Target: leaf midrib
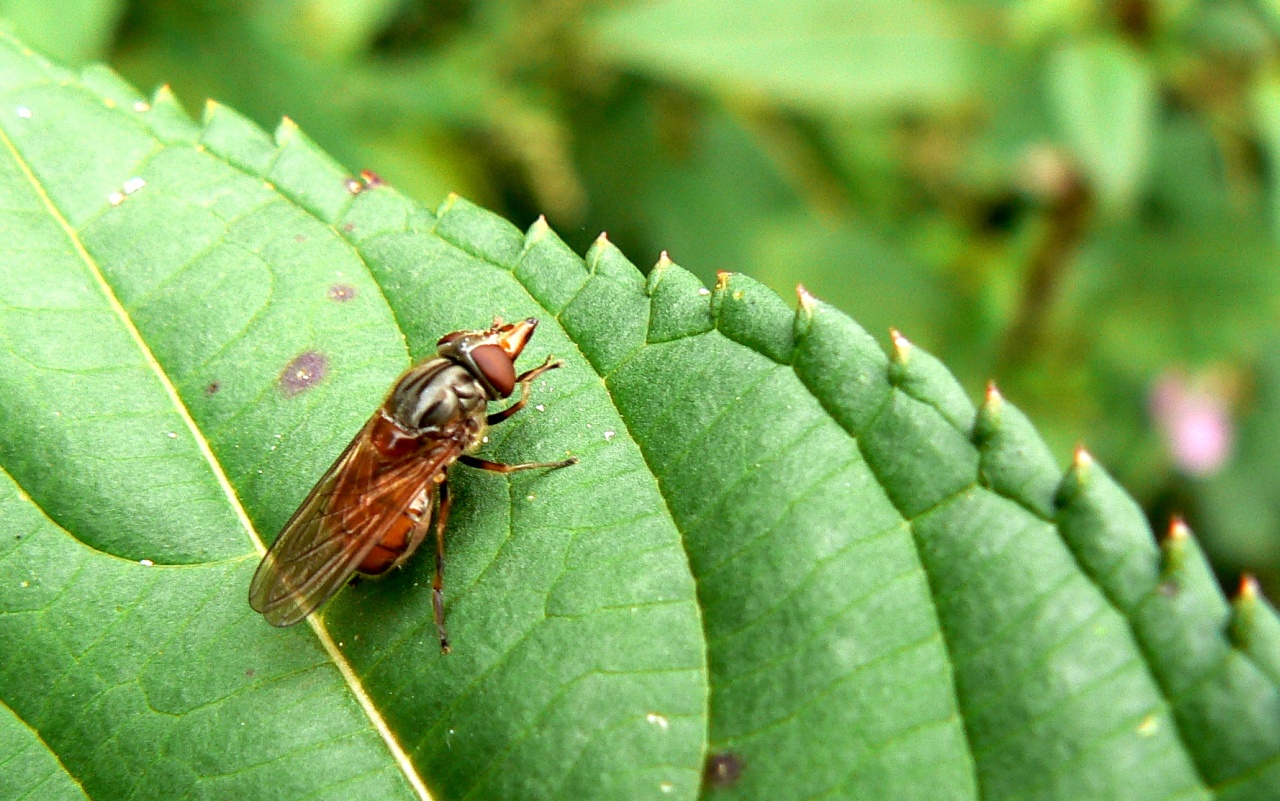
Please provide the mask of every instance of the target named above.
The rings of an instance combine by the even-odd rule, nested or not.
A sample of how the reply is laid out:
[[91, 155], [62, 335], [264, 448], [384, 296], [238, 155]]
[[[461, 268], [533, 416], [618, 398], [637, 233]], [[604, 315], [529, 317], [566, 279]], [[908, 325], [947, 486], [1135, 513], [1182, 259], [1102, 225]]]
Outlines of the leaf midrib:
[[[255, 550], [261, 555], [266, 553], [266, 548], [220, 463], [178, 392], [92, 256], [85, 247], [77, 231], [60, 211], [26, 160], [0, 123], [0, 142], [23, 174], [49, 215], [58, 225], [93, 278], [104, 298], [127, 332], [189, 432]], [[432, 801], [430, 794], [415, 767], [380, 713], [354, 669], [341, 652], [319, 616], [312, 614], [306, 619], [314, 633], [373, 727], [382, 739], [407, 782], [421, 801]], [[403, 331], [397, 319], [396, 326], [403, 339]], [[368, 267], [361, 256], [360, 261], [368, 272]], [[170, 146], [151, 134], [163, 146]], [[296, 201], [280, 193], [296, 206]]]

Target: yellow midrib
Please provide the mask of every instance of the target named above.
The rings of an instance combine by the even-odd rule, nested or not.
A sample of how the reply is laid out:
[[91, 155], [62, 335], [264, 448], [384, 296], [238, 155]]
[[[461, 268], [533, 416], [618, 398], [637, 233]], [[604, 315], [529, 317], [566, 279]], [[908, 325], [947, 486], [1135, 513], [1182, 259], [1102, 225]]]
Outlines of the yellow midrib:
[[[0, 139], [50, 215], [60, 226], [138, 348], [194, 440], [256, 550], [262, 555], [266, 548], [219, 462], [174, 386], [145, 341], [93, 258], [84, 246], [78, 234], [54, 204], [43, 186], [1, 125]], [[422, 801], [432, 801], [429, 791], [406, 753], [376, 707], [354, 670], [317, 616], [313, 614], [306, 619], [368, 718], [383, 740], [412, 788]]]

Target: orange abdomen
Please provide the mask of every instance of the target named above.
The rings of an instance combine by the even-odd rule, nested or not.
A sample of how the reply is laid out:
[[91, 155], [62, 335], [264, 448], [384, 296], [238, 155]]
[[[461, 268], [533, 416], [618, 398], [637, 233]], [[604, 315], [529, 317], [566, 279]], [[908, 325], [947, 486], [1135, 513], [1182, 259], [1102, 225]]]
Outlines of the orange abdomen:
[[[399, 511], [382, 510], [383, 514], [395, 515], [382, 537], [357, 567], [358, 572], [368, 575], [381, 575], [409, 557], [419, 544], [429, 522], [435, 482], [429, 482], [409, 504]], [[369, 439], [383, 456], [393, 459], [413, 458], [414, 453], [422, 449], [423, 442], [420, 437], [407, 434], [387, 416], [383, 415], [374, 422]]]

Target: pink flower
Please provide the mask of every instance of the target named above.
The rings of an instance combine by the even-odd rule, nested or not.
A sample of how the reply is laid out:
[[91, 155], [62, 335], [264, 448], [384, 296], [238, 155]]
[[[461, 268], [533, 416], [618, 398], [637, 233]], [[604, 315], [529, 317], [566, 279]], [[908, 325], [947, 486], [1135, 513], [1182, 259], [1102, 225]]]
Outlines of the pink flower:
[[1231, 457], [1235, 438], [1235, 427], [1230, 415], [1230, 402], [1220, 382], [1204, 376], [1194, 379], [1179, 371], [1169, 371], [1160, 376], [1153, 385], [1150, 394], [1151, 414], [1176, 467], [1191, 476], [1206, 477], [1218, 472]]

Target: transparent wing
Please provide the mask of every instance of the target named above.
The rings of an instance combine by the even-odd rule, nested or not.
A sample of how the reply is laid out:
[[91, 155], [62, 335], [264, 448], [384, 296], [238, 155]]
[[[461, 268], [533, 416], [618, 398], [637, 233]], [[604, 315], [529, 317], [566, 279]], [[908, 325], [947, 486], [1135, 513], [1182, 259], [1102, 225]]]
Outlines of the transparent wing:
[[417, 452], [392, 461], [375, 449], [369, 436], [371, 422], [355, 438], [315, 486], [272, 545], [254, 575], [249, 594], [250, 605], [276, 627], [294, 625], [339, 590], [395, 521], [424, 489], [433, 493], [436, 485], [432, 478], [462, 451], [453, 440], [432, 440]]

